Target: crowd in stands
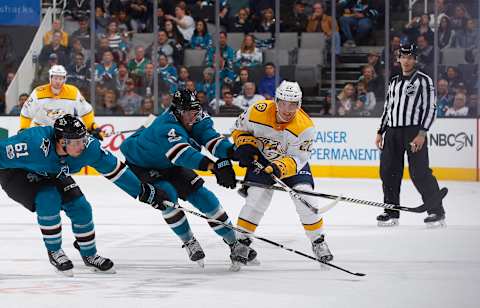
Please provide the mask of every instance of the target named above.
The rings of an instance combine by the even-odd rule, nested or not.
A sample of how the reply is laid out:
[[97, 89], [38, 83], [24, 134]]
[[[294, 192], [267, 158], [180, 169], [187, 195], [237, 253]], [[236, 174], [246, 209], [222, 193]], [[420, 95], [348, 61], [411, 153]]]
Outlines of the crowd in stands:
[[[280, 21], [275, 19], [275, 0], [222, 0], [220, 14], [218, 74], [220, 91], [216, 100], [215, 74], [216, 50], [214, 40], [214, 1], [186, 1], [164, 0], [158, 2], [158, 10], [154, 12], [153, 0], [95, 0], [95, 28], [90, 30], [90, 1], [68, 1], [62, 18], [53, 21], [51, 30], [45, 34], [33, 86], [48, 82], [48, 70], [52, 65], [61, 64], [67, 68], [68, 74], [67, 82], [78, 86], [86, 98], [90, 101], [90, 82], [95, 81], [95, 99], [96, 113], [100, 115], [139, 115], [152, 113], [155, 76], [158, 75], [159, 113], [169, 106], [172, 91], [185, 88], [197, 91], [206, 111], [213, 115], [224, 114], [237, 114], [259, 99], [273, 99], [275, 90], [275, 71], [279, 71], [282, 80], [282, 71], [266, 58], [265, 50], [275, 46], [275, 31], [299, 33], [320, 31], [325, 36], [328, 52], [334, 41], [335, 61], [340, 66], [342, 47], [352, 50], [355, 46], [372, 45], [372, 32], [383, 30], [384, 0], [336, 0], [336, 25], [330, 15], [332, 1], [310, 0], [281, 0]], [[335, 93], [336, 106], [328, 105], [333, 93], [323, 93], [327, 106], [325, 115], [344, 116], [378, 116], [383, 110], [385, 77], [385, 54], [389, 53], [389, 70], [391, 75], [399, 73], [400, 67], [397, 61], [399, 45], [405, 41], [416, 42], [419, 48], [418, 67], [433, 77], [434, 51], [433, 15], [428, 12], [419, 14], [390, 36], [390, 50], [381, 52], [372, 51], [366, 56], [365, 63], [358, 72], [358, 79], [347, 83]], [[462, 1], [436, 0], [438, 4], [438, 48], [464, 48], [467, 58], [474, 61], [478, 47], [478, 20], [471, 16]], [[439, 116], [463, 115], [476, 113], [476, 90], [479, 85], [457, 67], [441, 67], [437, 88], [438, 96]], [[192, 67], [185, 62], [185, 52], [189, 49], [205, 51], [201, 67]], [[156, 26], [158, 31], [156, 52], [151, 38], [144, 44], [132, 43], [135, 36], [152, 34]], [[229, 45], [229, 33], [245, 33], [238, 49]], [[62, 20], [76, 25], [72, 31], [66, 32]], [[271, 33], [272, 39], [259, 39], [254, 33]], [[94, 56], [94, 80], [92, 80], [90, 60]], [[91, 34], [95, 35], [95, 46], [91, 46]], [[153, 63], [156, 59], [157, 65], [156, 72]], [[466, 108], [460, 107], [463, 99]], [[393, 11], [399, 3], [393, 3]], [[154, 13], [158, 22], [154, 24]]]

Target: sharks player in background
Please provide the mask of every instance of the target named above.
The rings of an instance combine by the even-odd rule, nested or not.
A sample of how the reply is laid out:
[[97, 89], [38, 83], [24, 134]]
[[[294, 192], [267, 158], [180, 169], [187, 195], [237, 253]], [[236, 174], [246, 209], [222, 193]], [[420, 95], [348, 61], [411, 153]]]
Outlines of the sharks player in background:
[[[121, 150], [126, 159], [126, 163], [141, 180], [161, 187], [165, 190], [170, 191], [167, 184], [176, 191], [181, 199], [188, 201], [210, 218], [230, 224], [230, 219], [213, 193], [203, 186], [204, 181], [191, 169], [213, 172], [219, 185], [233, 189], [236, 185], [235, 174], [229, 159], [233, 152], [233, 145], [213, 128], [213, 122], [209, 116], [203, 112], [195, 93], [187, 90], [182, 90], [174, 93], [172, 105], [169, 110], [160, 116], [148, 127], [132, 135], [122, 143]], [[179, 209], [167, 208], [163, 213], [163, 217], [171, 228], [183, 242], [189, 256], [190, 260], [198, 262], [202, 266], [205, 255], [200, 245], [193, 235], [185, 214]], [[239, 270], [241, 263], [245, 264], [247, 260], [255, 258], [256, 252], [238, 241], [234, 231], [224, 226], [209, 221], [211, 228], [231, 247], [232, 270]], [[213, 155], [219, 159], [215, 162], [200, 152], [202, 145]]]
[[55, 120], [54, 127], [48, 126], [31, 128], [0, 142], [0, 184], [8, 196], [36, 214], [50, 262], [59, 271], [68, 276], [73, 276], [73, 265], [62, 249], [62, 227], [60, 213], [62, 209], [70, 219], [78, 248], [85, 265], [96, 271], [107, 273], [114, 273], [114, 263], [109, 259], [98, 255], [95, 242], [95, 233], [91, 206], [76, 183], [70, 178], [70, 173], [78, 172], [81, 168], [87, 165], [94, 167], [108, 179], [132, 196], [157, 208], [164, 209], [163, 201], [170, 200], [166, 192], [147, 184], [141, 183], [128, 167], [109, 152], [101, 148], [100, 141], [89, 136], [83, 122], [68, 114]]
[[[306, 191], [313, 191], [314, 183], [308, 162], [315, 133], [315, 128], [311, 119], [301, 108], [302, 92], [297, 82], [283, 81], [276, 90], [275, 101], [267, 100], [258, 101], [239, 116], [233, 129], [232, 135], [236, 147], [234, 157], [239, 160], [239, 165], [248, 169], [244, 180], [264, 184], [271, 185], [275, 183], [269, 175], [273, 174], [284, 181], [288, 186]], [[240, 212], [237, 224], [241, 228], [251, 233], [255, 231], [272, 200], [273, 190], [259, 187], [242, 187], [241, 192], [246, 196], [246, 202]], [[324, 261], [331, 261], [333, 257], [325, 241], [323, 229], [323, 219], [319, 214], [315, 214], [300, 201], [292, 198], [306, 234], [312, 244], [312, 249], [316, 257]], [[265, 167], [261, 173], [252, 166], [253, 160], [257, 160]], [[251, 245], [251, 239], [240, 233], [241, 241], [247, 245]], [[314, 197], [302, 196], [311, 204], [317, 204]]]

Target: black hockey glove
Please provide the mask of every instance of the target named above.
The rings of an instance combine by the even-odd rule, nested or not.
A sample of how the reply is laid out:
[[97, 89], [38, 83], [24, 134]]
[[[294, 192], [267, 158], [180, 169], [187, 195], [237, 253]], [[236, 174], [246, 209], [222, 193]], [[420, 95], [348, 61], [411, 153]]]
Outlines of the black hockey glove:
[[97, 127], [89, 131], [89, 134], [101, 141], [103, 141], [104, 137], [104, 133], [102, 132], [100, 128]]
[[277, 178], [281, 178], [282, 173], [280, 169], [277, 164], [273, 163], [271, 163], [263, 169], [264, 172], [268, 174], [272, 174], [276, 176]]
[[234, 189], [236, 186], [235, 172], [233, 170], [231, 161], [227, 159], [220, 159], [213, 163], [214, 166], [212, 171], [216, 177], [217, 183], [218, 184], [222, 186], [227, 188]]
[[251, 167], [253, 161], [258, 159], [261, 155], [261, 154], [258, 148], [250, 144], [245, 144], [240, 146], [235, 150], [235, 151], [233, 155], [233, 159], [239, 162], [239, 166], [242, 167]]
[[149, 204], [156, 209], [162, 210], [162, 211], [166, 209], [168, 207], [163, 204], [163, 201], [170, 201], [166, 192], [148, 183], [142, 183], [141, 186], [141, 192], [138, 198], [142, 202]]

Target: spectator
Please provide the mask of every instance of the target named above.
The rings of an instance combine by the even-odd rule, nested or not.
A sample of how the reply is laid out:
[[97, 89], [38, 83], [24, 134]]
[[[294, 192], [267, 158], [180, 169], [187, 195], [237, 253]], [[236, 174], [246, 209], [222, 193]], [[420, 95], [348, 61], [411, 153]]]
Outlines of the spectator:
[[[227, 44], [227, 33], [222, 31], [219, 35], [219, 41], [220, 51], [221, 57], [226, 61], [225, 65], [228, 67], [233, 67], [233, 65], [235, 54], [234, 50], [229, 46]], [[206, 65], [210, 67], [213, 66], [215, 53], [215, 48], [212, 44], [207, 50], [206, 57], [205, 59]]]
[[290, 12], [284, 19], [284, 30], [287, 32], [295, 32], [300, 33], [306, 31], [308, 17], [305, 13], [305, 3], [301, 0], [297, 0], [294, 4], [293, 10], [293, 14]]
[[[227, 92], [231, 93], [231, 89], [230, 86], [226, 85], [223, 85], [220, 92], [220, 99], [217, 100], [217, 98], [212, 99], [209, 103], [209, 107], [212, 112], [211, 114], [213, 115], [217, 115], [219, 113], [220, 105], [221, 107], [224, 103], [224, 99], [226, 91]], [[233, 99], [232, 102], [233, 104]]]
[[123, 3], [127, 2], [128, 1], [120, 0], [96, 0], [95, 3], [95, 7], [97, 7], [101, 8], [104, 13], [109, 17], [116, 15], [119, 12], [124, 9], [124, 7]]
[[97, 34], [97, 35], [101, 35], [105, 33], [107, 28], [109, 19], [102, 7], [96, 7], [95, 10], [95, 30]]
[[453, 105], [452, 107], [447, 107], [445, 114], [446, 118], [447, 117], [468, 116], [469, 109], [466, 105], [466, 95], [462, 93], [457, 93], [454, 98]]
[[101, 102], [96, 108], [96, 114], [100, 115], [109, 116], [120, 116], [125, 115], [125, 114], [122, 108], [117, 104], [117, 100], [116, 95], [114, 90], [107, 90], [105, 93]]
[[199, 93], [201, 91], [205, 93], [207, 97], [207, 100], [210, 101], [215, 97], [215, 80], [214, 76], [215, 72], [214, 72], [213, 68], [208, 67], [203, 70], [203, 78], [202, 82], [197, 83], [196, 88], [196, 89]]
[[[158, 32], [158, 36], [157, 38], [158, 42], [157, 47], [158, 45], [158, 54], [163, 54], [167, 57], [168, 61], [171, 65], [175, 63], [173, 59], [174, 53], [174, 48], [168, 38], [167, 33], [163, 30], [162, 30]], [[145, 53], [146, 57], [151, 59], [152, 57], [152, 53], [154, 45], [153, 42], [145, 51]]]
[[416, 42], [419, 36], [422, 35], [425, 37], [430, 45], [433, 45], [434, 34], [432, 30], [429, 25], [430, 21], [430, 16], [426, 12], [419, 17], [413, 18], [411, 22], [407, 24], [404, 30], [405, 33], [408, 37], [410, 42]]
[[258, 101], [263, 100], [266, 98], [261, 95], [257, 94], [255, 94], [256, 88], [254, 83], [252, 82], [246, 82], [244, 85], [243, 90], [241, 95], [237, 96], [234, 100], [234, 104], [243, 110], [245, 110], [252, 105]]
[[367, 64], [372, 66], [373, 67], [375, 72], [380, 73], [383, 69], [382, 64], [380, 60], [380, 55], [379, 53], [375, 51], [372, 51], [368, 53], [367, 60]]
[[125, 115], [135, 115], [139, 114], [142, 101], [142, 97], [135, 93], [135, 83], [133, 79], [129, 78], [126, 82], [126, 91], [124, 95], [120, 97], [117, 103], [124, 111]]
[[253, 32], [254, 28], [252, 21], [249, 19], [248, 12], [246, 8], [242, 8], [238, 11], [237, 15], [232, 18], [229, 18], [228, 25], [227, 27], [229, 32], [246, 33], [248, 33]]
[[364, 116], [370, 116], [375, 108], [376, 104], [376, 99], [375, 95], [372, 91], [368, 91], [368, 85], [366, 81], [358, 81], [356, 89], [357, 93], [357, 97], [352, 112], [357, 115]]
[[171, 103], [171, 95], [167, 93], [165, 93], [161, 95], [161, 97], [159, 109], [159, 114], [161, 114], [166, 111], [170, 107]]
[[340, 27], [345, 40], [344, 47], [356, 47], [356, 44], [366, 38], [371, 31], [374, 23], [379, 14], [379, 12], [374, 8], [369, 6], [367, 0], [345, 0], [341, 3], [343, 11], [343, 15], [339, 19]]
[[313, 11], [312, 15], [308, 17], [308, 21], [306, 27], [306, 32], [319, 32], [323, 33], [326, 37], [326, 38], [330, 45], [332, 41], [332, 35], [335, 35], [335, 54], [339, 57], [341, 50], [341, 39], [338, 30], [338, 25], [335, 25], [336, 31], [334, 34], [333, 29], [333, 21], [331, 17], [325, 14], [325, 8], [324, 4], [318, 2], [313, 5]]
[[44, 65], [47, 64], [50, 54], [55, 53], [58, 59], [58, 64], [66, 66], [69, 57], [69, 53], [68, 49], [60, 44], [62, 36], [61, 32], [57, 31], [52, 34], [52, 39], [50, 44], [44, 45], [40, 52], [39, 59], [40, 64]]
[[149, 97], [153, 95], [154, 89], [154, 65], [151, 63], [149, 63], [145, 65], [144, 75], [140, 77], [139, 88], [138, 86], [137, 92], [140, 96], [145, 97]]
[[256, 47], [255, 42], [255, 38], [249, 34], [245, 34], [244, 38], [240, 48], [236, 53], [235, 66], [239, 68], [240, 67], [250, 67], [257, 66], [261, 64], [263, 60], [263, 56], [261, 51]]
[[90, 71], [89, 67], [87, 67], [85, 63], [84, 56], [82, 53], [76, 53], [74, 58], [74, 62], [69, 66], [67, 68], [67, 83], [72, 84], [79, 88], [87, 88], [89, 84], [90, 80]]
[[[390, 76], [394, 76], [401, 73], [401, 71], [400, 64], [398, 60], [399, 56], [399, 52], [401, 39], [399, 34], [393, 34], [391, 35], [389, 57], [390, 67], [389, 65], [390, 72]], [[386, 51], [385, 48], [382, 53], [382, 58], [381, 63], [384, 64], [386, 60], [386, 59], [385, 55]]]
[[205, 92], [201, 91], [198, 91], [197, 94], [197, 99], [200, 103], [204, 112], [206, 112], [210, 115], [213, 115], [213, 110], [210, 108], [208, 99]]
[[454, 13], [453, 17], [451, 17], [451, 23], [453, 30], [458, 31], [464, 30], [466, 27], [467, 21], [470, 17], [466, 10], [465, 6], [463, 4], [459, 4], [455, 6]]
[[145, 56], [145, 50], [143, 46], [137, 46], [135, 49], [135, 57], [128, 62], [127, 67], [131, 75], [136, 75], [134, 76], [140, 77], [144, 75], [145, 71], [145, 66], [150, 62]]
[[58, 56], [54, 53], [53, 53], [49, 55], [48, 59], [48, 63], [40, 66], [36, 74], [37, 76], [35, 82], [36, 85], [44, 84], [49, 82], [49, 69], [54, 65], [60, 64], [58, 62]]
[[359, 78], [358, 81], [365, 81], [367, 84], [367, 89], [370, 91], [374, 92], [375, 96], [378, 97], [382, 97], [384, 94], [384, 80], [377, 75], [373, 66], [371, 65], [365, 65], [362, 69], [362, 74]]
[[89, 49], [90, 49], [90, 31], [88, 18], [84, 16], [85, 17], [81, 17], [78, 21], [78, 29], [73, 32], [71, 36], [72, 40], [76, 39], [80, 40], [81, 43], [84, 48]]
[[473, 19], [468, 19], [466, 25], [465, 29], [462, 29], [455, 32], [453, 47], [461, 48], [472, 49], [478, 48], [479, 45], [478, 42], [480, 38], [477, 26], [476, 25], [476, 21]]
[[434, 56], [434, 48], [430, 45], [428, 41], [424, 35], [420, 35], [417, 39], [418, 52], [417, 61], [417, 68], [421, 70], [430, 76], [433, 76]]
[[355, 88], [352, 83], [347, 83], [337, 97], [336, 115], [341, 116], [346, 116], [351, 115], [353, 106], [355, 103]]
[[44, 45], [48, 45], [52, 43], [53, 34], [56, 32], [59, 32], [61, 36], [60, 41], [60, 43], [62, 46], [67, 48], [69, 45], [69, 37], [68, 33], [62, 30], [62, 25], [60, 20], [59, 19], [55, 19], [52, 23], [52, 28], [50, 31], [46, 32], [43, 38], [43, 43]]
[[207, 26], [205, 21], [204, 20], [200, 20], [196, 22], [196, 27], [190, 42], [190, 47], [194, 49], [206, 49], [212, 44], [212, 40], [211, 36], [208, 32]]
[[113, 61], [113, 56], [111, 51], [105, 51], [102, 58], [102, 63], [96, 65], [95, 76], [95, 81], [101, 83], [110, 89], [114, 89], [116, 85], [115, 86], [115, 81], [117, 73], [118, 73], [118, 69], [117, 65]]
[[446, 48], [450, 48], [452, 45], [453, 39], [455, 36], [455, 32], [452, 28], [449, 17], [445, 15], [441, 18], [438, 30], [438, 47], [441, 49]]
[[108, 42], [108, 46], [115, 56], [116, 62], [122, 62], [126, 58], [128, 46], [126, 44], [122, 39], [122, 37], [118, 29], [118, 25], [115, 21], [111, 21], [108, 23], [107, 32], [102, 37], [107, 38]]
[[173, 62], [177, 65], [181, 65], [183, 64], [183, 60], [185, 41], [182, 34], [180, 33], [178, 29], [171, 20], [166, 20], [165, 23], [165, 31], [167, 34], [169, 44], [174, 48], [173, 58]]
[[148, 18], [152, 15], [153, 11], [152, 10], [152, 3], [145, 0], [132, 0], [129, 2], [128, 11], [129, 15], [132, 29], [136, 32], [145, 32], [147, 22]]
[[241, 94], [241, 92], [245, 83], [249, 81], [250, 81], [249, 76], [249, 72], [248, 68], [240, 68], [238, 76], [235, 81], [233, 87], [233, 95], [236, 96], [240, 94]]
[[71, 40], [72, 44], [71, 49], [69, 53], [69, 59], [68, 63], [71, 64], [75, 62], [76, 54], [81, 53], [83, 57], [84, 63], [85, 65], [90, 58], [90, 51], [85, 49], [82, 45], [79, 39], [76, 38]]
[[453, 98], [449, 91], [449, 85], [447, 80], [445, 79], [439, 79], [437, 82], [437, 116], [442, 117], [444, 117], [447, 110], [447, 108], [451, 107], [453, 103]]
[[185, 88], [191, 92], [197, 91], [196, 90], [196, 86], [194, 81], [192, 80], [188, 80], [186, 83]]
[[151, 97], [147, 97], [143, 99], [140, 110], [139, 114], [142, 115], [147, 115], [154, 114], [154, 101]]
[[189, 79], [190, 81], [190, 75], [187, 67], [181, 65], [178, 71], [178, 80], [177, 84], [178, 90], [184, 90], [186, 87], [186, 83]]
[[[98, 46], [96, 49], [95, 57], [95, 61], [96, 63], [100, 63], [102, 61], [103, 55], [106, 51], [110, 51], [114, 56], [113, 51], [109, 46], [109, 43], [107, 38], [105, 37], [102, 38], [100, 38]], [[116, 62], [119, 62], [117, 57], [116, 61], [117, 60]]]
[[[275, 81], [275, 66], [273, 63], [269, 62], [264, 65], [264, 75], [260, 81], [259, 84], [259, 94], [263, 96], [267, 99], [274, 99], [275, 95], [276, 84]], [[281, 80], [279, 80], [280, 84]]]
[[175, 17], [171, 15], [167, 15], [164, 17], [168, 20], [171, 20], [175, 22], [177, 26], [177, 28], [180, 32], [185, 40], [186, 41], [190, 42], [191, 39], [193, 35], [193, 33], [195, 29], [195, 24], [194, 19], [190, 16], [186, 14], [186, 10], [184, 5], [179, 4], [175, 8]]
[[[190, 7], [191, 17], [195, 20], [203, 20], [208, 23], [215, 23], [214, 14], [215, 9], [213, 1], [208, 1], [196, 0], [194, 4], [189, 6]], [[189, 1], [193, 3], [193, 0]]]
[[[133, 29], [131, 25], [131, 19], [130, 17], [125, 10], [126, 9], [121, 9], [115, 17], [114, 21], [115, 20], [116, 21], [118, 28], [121, 33], [124, 32], [129, 32], [133, 31]], [[153, 31], [154, 30], [150, 31], [153, 32]]]
[[228, 16], [231, 17], [238, 15], [242, 9], [249, 8], [250, 5], [249, 0], [227, 0], [223, 2], [226, 4], [224, 4], [228, 11]]
[[9, 113], [10, 116], [19, 116], [20, 114], [20, 112], [24, 104], [28, 98], [29, 96], [29, 94], [25, 93], [21, 93], [18, 99], [17, 105], [13, 106]]
[[226, 84], [227, 85], [231, 87], [233, 87], [234, 82], [236, 78], [236, 74], [231, 66], [227, 66], [227, 62], [220, 56], [219, 66], [220, 72], [219, 79], [221, 83], [222, 86]]
[[260, 22], [257, 24], [256, 29], [257, 32], [269, 32], [273, 34], [275, 31], [275, 21], [273, 9], [269, 7], [270, 8], [265, 8], [262, 12], [262, 16]]
[[457, 68], [452, 66], [448, 66], [450, 67], [447, 67], [445, 78], [448, 82], [449, 88], [449, 92], [452, 93], [453, 93], [455, 87], [456, 88], [457, 87], [459, 83], [463, 82], [459, 72]]
[[130, 78], [129, 73], [127, 67], [124, 63], [120, 63], [118, 66], [118, 72], [115, 78], [115, 88], [117, 92], [118, 92], [120, 96], [123, 96], [126, 90], [126, 81]]
[[69, 17], [73, 20], [77, 21], [86, 17], [84, 16], [90, 12], [90, 2], [88, 1], [67, 1], [65, 8], [62, 13], [64, 14], [64, 17]]
[[160, 78], [166, 86], [168, 86], [170, 93], [174, 93], [177, 89], [177, 83], [178, 77], [176, 69], [173, 65], [169, 64], [168, 61], [167, 57], [164, 55], [160, 55], [159, 58], [159, 64], [158, 69]]

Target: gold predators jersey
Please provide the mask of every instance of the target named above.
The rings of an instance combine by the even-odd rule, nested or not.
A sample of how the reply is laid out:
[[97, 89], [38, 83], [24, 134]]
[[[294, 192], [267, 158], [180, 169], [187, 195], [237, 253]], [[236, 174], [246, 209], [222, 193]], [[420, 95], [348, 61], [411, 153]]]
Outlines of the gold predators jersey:
[[233, 128], [232, 135], [234, 142], [237, 147], [243, 144], [249, 143], [255, 145], [269, 161], [277, 163], [282, 171], [282, 177], [293, 176], [302, 169], [309, 160], [314, 137], [316, 133], [314, 125], [309, 116], [300, 108], [291, 122], [285, 123], [277, 123], [276, 116], [276, 103], [270, 100], [261, 100], [252, 105], [243, 113], [237, 119]]
[[49, 84], [36, 87], [30, 96], [23, 106], [20, 115], [20, 128], [23, 129], [30, 127], [32, 120], [34, 125], [45, 126], [53, 126], [56, 119], [66, 114], [75, 115], [81, 117], [88, 129], [91, 129], [94, 117], [92, 107], [84, 98], [76, 86], [64, 84], [58, 96], [53, 93]]

